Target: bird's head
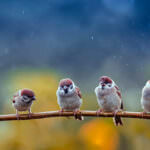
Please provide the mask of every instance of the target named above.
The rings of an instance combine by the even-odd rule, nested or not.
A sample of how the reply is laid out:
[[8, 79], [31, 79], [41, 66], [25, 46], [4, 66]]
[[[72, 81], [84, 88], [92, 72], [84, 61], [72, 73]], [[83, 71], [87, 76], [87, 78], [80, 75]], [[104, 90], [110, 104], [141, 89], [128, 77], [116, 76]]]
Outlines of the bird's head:
[[63, 96], [69, 96], [73, 94], [74, 94], [75, 90], [75, 86], [73, 81], [71, 79], [68, 78], [60, 80], [58, 90], [60, 95]]
[[114, 82], [111, 78], [106, 76], [102, 76], [101, 78], [100, 76], [99, 82], [99, 86], [100, 86], [102, 90], [107, 89], [109, 89], [113, 87], [114, 86]]
[[21, 89], [23, 90], [19, 90], [19, 96], [22, 96], [23, 100], [23, 101], [27, 102], [36, 100], [35, 95], [33, 91], [29, 89]]

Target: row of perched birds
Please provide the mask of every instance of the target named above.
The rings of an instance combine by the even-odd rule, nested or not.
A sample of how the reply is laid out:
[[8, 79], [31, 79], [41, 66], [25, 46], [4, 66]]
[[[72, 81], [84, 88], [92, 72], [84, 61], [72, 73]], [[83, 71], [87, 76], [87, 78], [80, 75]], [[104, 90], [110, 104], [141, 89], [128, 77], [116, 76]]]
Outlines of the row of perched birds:
[[[115, 83], [111, 78], [106, 76], [102, 76], [99, 80], [99, 84], [95, 89], [95, 91], [98, 103], [100, 107], [101, 108], [97, 111], [97, 115], [100, 115], [100, 113], [107, 112], [113, 112], [114, 114], [114, 121], [115, 125], [123, 125], [122, 121], [120, 117], [116, 115], [118, 111], [122, 111], [123, 109], [123, 103], [121, 93], [118, 87]], [[59, 83], [59, 85], [56, 94], [58, 103], [61, 109], [59, 112], [60, 114], [65, 111], [73, 111], [75, 119], [79, 120], [83, 120], [83, 117], [80, 112], [80, 107], [82, 103], [82, 98], [80, 90], [74, 83], [71, 79], [67, 78], [68, 79], [62, 79]], [[31, 117], [31, 106], [34, 100], [36, 100], [35, 95], [33, 91], [29, 89], [23, 89], [21, 90], [20, 90], [14, 95], [13, 100], [13, 106], [15, 107], [16, 111], [17, 119], [19, 119], [19, 115], [18, 111], [28, 111], [29, 113], [29, 117]], [[142, 93], [141, 104], [144, 110], [143, 114], [144, 113], [150, 112], [150, 80], [148, 80], [142, 91]]]

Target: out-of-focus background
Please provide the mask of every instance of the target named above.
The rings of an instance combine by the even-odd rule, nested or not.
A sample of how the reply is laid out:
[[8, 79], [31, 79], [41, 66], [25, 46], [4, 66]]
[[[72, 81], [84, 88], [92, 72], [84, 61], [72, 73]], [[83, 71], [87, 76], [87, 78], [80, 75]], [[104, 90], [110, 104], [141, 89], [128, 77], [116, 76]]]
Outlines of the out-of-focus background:
[[[122, 92], [124, 102], [125, 110], [134, 111], [142, 111], [140, 104], [141, 90], [147, 80], [150, 79], [150, 1], [146, 0], [128, 0], [124, 1], [120, 0], [61, 0], [12, 0], [1, 0], [0, 3], [0, 114], [16, 113], [11, 104], [11, 99], [14, 92], [21, 88], [30, 88], [35, 91], [37, 99], [32, 108], [33, 112], [47, 111], [59, 109], [56, 99], [56, 90], [60, 79], [70, 77], [82, 91], [83, 99], [83, 104], [82, 109], [91, 110], [97, 110], [98, 106], [96, 100], [94, 89], [98, 84], [98, 80], [101, 75], [106, 75], [110, 76], [116, 81]], [[124, 127], [114, 127], [112, 119], [106, 118], [85, 118], [85, 121], [80, 122], [73, 119], [61, 118], [46, 119], [27, 121], [22, 121], [0, 122], [0, 149], [7, 150], [64, 150], [68, 149], [73, 150], [92, 150], [130, 150], [134, 149], [139, 150], [148, 150], [150, 146], [150, 121], [134, 119], [123, 119], [124, 123]]]

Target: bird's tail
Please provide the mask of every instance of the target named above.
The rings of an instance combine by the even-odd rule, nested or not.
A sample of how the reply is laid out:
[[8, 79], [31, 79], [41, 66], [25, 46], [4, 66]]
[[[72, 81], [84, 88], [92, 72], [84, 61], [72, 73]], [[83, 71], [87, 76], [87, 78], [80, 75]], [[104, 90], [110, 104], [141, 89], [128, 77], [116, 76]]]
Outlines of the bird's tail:
[[116, 126], [120, 125], [123, 126], [123, 123], [120, 116], [115, 116], [113, 119]]
[[80, 120], [80, 121], [84, 120], [84, 117], [81, 115], [77, 115], [77, 114], [74, 116], [76, 120]]

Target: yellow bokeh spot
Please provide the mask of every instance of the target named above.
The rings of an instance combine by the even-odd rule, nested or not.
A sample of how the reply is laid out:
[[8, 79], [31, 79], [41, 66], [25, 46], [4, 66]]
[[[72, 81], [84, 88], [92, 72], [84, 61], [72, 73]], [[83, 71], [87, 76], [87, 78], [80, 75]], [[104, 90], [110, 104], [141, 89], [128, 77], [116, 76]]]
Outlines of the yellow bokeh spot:
[[112, 124], [96, 119], [95, 119], [83, 125], [80, 130], [80, 136], [83, 141], [87, 144], [87, 147], [94, 149], [111, 150], [115, 150], [117, 148], [118, 142], [119, 136], [118, 138], [118, 133], [116, 129]]

